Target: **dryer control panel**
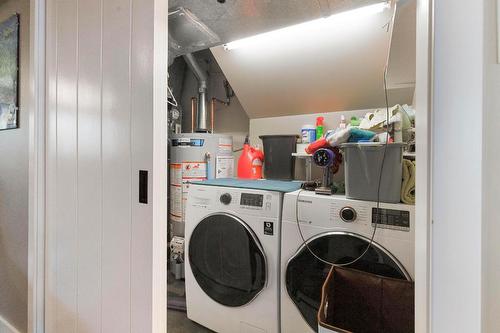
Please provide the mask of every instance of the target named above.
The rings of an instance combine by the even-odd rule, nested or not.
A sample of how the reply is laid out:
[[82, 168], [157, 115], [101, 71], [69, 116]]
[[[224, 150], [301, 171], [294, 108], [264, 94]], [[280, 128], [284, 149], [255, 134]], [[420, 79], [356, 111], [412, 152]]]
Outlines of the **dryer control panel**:
[[377, 227], [391, 229], [406, 231], [410, 230], [410, 211], [379, 208], [372, 208], [372, 225], [377, 224]]

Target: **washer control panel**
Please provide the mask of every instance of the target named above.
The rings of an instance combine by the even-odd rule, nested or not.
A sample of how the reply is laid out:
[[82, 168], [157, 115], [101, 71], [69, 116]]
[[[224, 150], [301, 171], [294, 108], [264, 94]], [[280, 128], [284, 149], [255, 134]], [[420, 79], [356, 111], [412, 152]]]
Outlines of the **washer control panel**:
[[240, 205], [242, 206], [257, 207], [263, 207], [264, 197], [265, 196], [261, 194], [249, 193], [241, 193], [240, 201]]

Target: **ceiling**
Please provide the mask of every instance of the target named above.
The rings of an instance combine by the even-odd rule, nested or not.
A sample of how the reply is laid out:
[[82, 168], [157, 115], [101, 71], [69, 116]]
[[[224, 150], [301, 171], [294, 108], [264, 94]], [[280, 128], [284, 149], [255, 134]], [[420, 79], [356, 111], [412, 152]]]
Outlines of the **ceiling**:
[[[306, 36], [301, 35], [294, 38], [267, 41], [259, 47], [227, 50], [222, 46], [211, 48], [212, 52], [250, 118], [257, 118], [288, 115], [377, 108], [385, 105], [385, 96], [383, 86], [383, 73], [387, 61], [390, 39], [390, 34], [387, 30], [387, 24], [394, 13], [388, 9], [382, 13], [366, 17], [362, 21], [335, 25]], [[414, 29], [407, 28], [415, 23], [412, 19], [405, 20], [401, 15], [415, 15], [415, 6], [408, 2], [402, 4], [395, 19], [399, 26], [394, 26], [394, 31], [389, 68], [389, 105], [412, 103], [414, 91], [415, 63], [415, 42]]]
[[[175, 55], [196, 51], [254, 35], [330, 15], [347, 10], [379, 2], [381, 0], [226, 0], [223, 5], [216, 0], [169, 0], [169, 12], [173, 12], [176, 8], [182, 7], [188, 10], [219, 37], [219, 41], [215, 41], [206, 46], [193, 47], [185, 52], [177, 52]], [[175, 26], [169, 29], [174, 31]]]
[[[314, 34], [276, 43], [255, 49], [238, 49], [226, 51], [221, 44], [288, 26], [309, 21], [366, 5], [380, 2], [380, 0], [227, 0], [224, 5], [215, 0], [169, 0], [170, 12], [180, 7], [187, 9], [202, 23], [217, 36], [217, 41], [210, 41], [212, 53], [237, 95], [249, 118], [257, 118], [287, 115], [377, 108], [386, 104], [383, 86], [383, 71], [387, 61], [389, 46], [390, 52], [388, 74], [389, 104], [412, 103], [414, 93], [415, 73], [415, 51], [416, 0], [399, 0], [392, 37], [386, 27], [392, 16], [391, 10], [365, 18], [357, 23], [337, 25]], [[176, 55], [183, 54], [183, 49], [177, 51]]]

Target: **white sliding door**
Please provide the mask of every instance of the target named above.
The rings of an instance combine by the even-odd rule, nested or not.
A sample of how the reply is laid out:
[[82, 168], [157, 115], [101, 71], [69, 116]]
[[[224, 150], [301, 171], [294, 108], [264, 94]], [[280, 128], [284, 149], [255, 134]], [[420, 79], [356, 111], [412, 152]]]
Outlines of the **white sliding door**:
[[[166, 143], [162, 138], [166, 137], [167, 1], [151, 0], [47, 0], [47, 183], [45, 329], [46, 333], [115, 332], [165, 332], [166, 301], [165, 297], [166, 207], [165, 193]], [[141, 187], [139, 177], [141, 170], [143, 175]]]

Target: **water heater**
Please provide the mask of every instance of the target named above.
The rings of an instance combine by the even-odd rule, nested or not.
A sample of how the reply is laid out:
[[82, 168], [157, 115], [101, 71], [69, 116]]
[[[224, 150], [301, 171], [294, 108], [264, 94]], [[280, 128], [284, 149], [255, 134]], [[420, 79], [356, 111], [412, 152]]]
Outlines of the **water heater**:
[[189, 187], [189, 182], [218, 178], [230, 178], [234, 177], [233, 141], [232, 136], [220, 134], [200, 133], [183, 133], [181, 134], [173, 134], [170, 139], [170, 209], [169, 214], [171, 233], [172, 236], [184, 236], [184, 227], [185, 205], [187, 198], [187, 191]]

